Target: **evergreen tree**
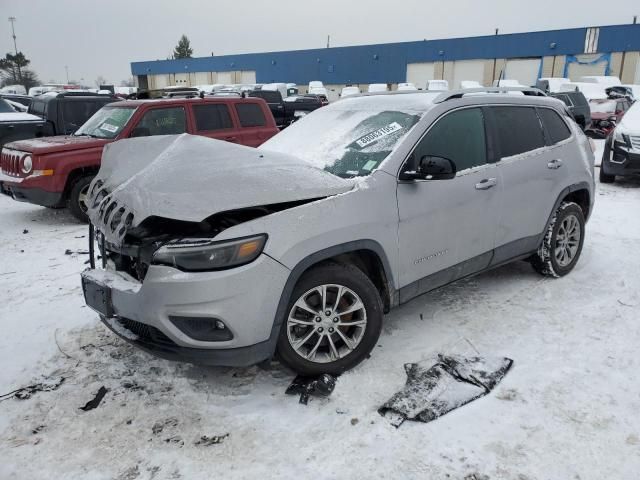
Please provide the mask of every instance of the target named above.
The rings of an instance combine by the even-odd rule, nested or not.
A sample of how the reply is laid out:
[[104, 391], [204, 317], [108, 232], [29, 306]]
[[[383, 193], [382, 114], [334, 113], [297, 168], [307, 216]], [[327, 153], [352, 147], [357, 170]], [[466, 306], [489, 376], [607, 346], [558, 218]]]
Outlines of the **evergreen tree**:
[[182, 35], [177, 45], [174, 50], [173, 57], [177, 59], [182, 58], [191, 58], [193, 51], [190, 46], [190, 42], [186, 35]]

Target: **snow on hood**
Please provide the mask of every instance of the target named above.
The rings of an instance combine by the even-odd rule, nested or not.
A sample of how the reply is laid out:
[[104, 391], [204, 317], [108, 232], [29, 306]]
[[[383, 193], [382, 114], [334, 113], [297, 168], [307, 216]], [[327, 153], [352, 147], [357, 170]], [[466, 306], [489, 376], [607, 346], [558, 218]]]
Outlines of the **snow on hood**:
[[636, 101], [632, 106], [625, 114], [619, 124], [619, 128], [627, 131], [635, 135], [640, 135], [640, 101]]
[[[100, 205], [105, 206], [113, 200], [133, 214], [132, 228], [139, 225], [146, 217], [155, 216], [186, 221], [199, 222], [216, 213], [244, 208], [324, 197], [349, 191], [356, 183], [352, 180], [346, 180], [314, 167], [296, 157], [276, 152], [260, 151], [253, 148], [199, 136], [183, 134], [175, 136], [160, 136], [127, 139], [108, 144], [104, 149], [100, 171], [90, 186], [90, 208], [88, 214], [93, 224], [102, 225], [100, 218]], [[118, 242], [122, 236], [103, 228], [107, 240]], [[98, 202], [101, 191], [108, 195]]]
[[56, 136], [42, 137], [20, 140], [13, 142], [12, 147], [20, 150], [38, 153], [52, 153], [79, 149], [96, 146], [101, 146], [111, 140], [104, 139], [100, 139], [84, 136], [62, 135]]

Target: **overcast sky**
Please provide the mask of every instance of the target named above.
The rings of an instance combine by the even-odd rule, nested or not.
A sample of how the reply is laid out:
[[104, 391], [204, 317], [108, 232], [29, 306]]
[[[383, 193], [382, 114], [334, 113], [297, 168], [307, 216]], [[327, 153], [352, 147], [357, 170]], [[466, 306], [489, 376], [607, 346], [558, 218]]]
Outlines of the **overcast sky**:
[[183, 32], [189, 37], [196, 56], [312, 48], [325, 47], [327, 34], [331, 34], [331, 46], [339, 46], [493, 34], [496, 27], [505, 33], [589, 26], [631, 23], [634, 15], [640, 15], [640, 0], [617, 0], [613, 2], [598, 0], [538, 0], [526, 2], [518, 0], [406, 0], [399, 1], [351, 0], [206, 1], [188, 0], [103, 0], [0, 0], [0, 53], [13, 52], [9, 16], [18, 18], [15, 24], [18, 48], [32, 61], [31, 66], [43, 82], [66, 80], [65, 65], [69, 68], [69, 78], [92, 86], [99, 75], [116, 84], [129, 77], [131, 61], [167, 58]]

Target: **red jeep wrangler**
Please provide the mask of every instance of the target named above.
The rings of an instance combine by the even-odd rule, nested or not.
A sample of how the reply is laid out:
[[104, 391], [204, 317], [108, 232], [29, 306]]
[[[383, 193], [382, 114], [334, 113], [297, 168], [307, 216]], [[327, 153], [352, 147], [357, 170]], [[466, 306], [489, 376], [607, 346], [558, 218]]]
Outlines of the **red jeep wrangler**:
[[191, 133], [254, 147], [258, 146], [278, 132], [274, 119], [265, 101], [257, 98], [208, 97], [202, 98], [155, 100], [139, 100], [116, 102], [105, 106], [96, 113], [72, 135], [48, 137], [13, 142], [5, 145], [0, 155], [0, 191], [18, 200], [53, 208], [68, 206], [73, 215], [86, 222], [86, 194], [91, 181], [99, 169], [104, 144], [130, 137]]

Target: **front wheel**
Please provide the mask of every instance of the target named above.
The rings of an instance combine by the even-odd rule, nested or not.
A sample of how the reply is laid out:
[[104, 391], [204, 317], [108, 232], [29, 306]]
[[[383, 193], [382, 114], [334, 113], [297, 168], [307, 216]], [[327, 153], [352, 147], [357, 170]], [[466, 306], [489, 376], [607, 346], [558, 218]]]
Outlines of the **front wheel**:
[[555, 212], [545, 235], [542, 244], [532, 259], [532, 265], [535, 270], [544, 276], [560, 277], [569, 273], [575, 266], [580, 256], [583, 245], [585, 233], [585, 221], [583, 212], [579, 205], [573, 202], [563, 202]]
[[302, 276], [292, 292], [283, 326], [279, 336], [277, 348], [280, 358], [297, 373], [310, 376], [326, 373], [339, 374], [354, 367], [367, 357], [377, 342], [381, 330], [383, 315], [383, 307], [379, 293], [372, 281], [357, 267], [344, 264], [330, 263], [313, 268]]
[[94, 177], [92, 176], [84, 176], [77, 179], [71, 188], [68, 201], [68, 207], [72, 214], [79, 220], [84, 223], [88, 223], [89, 219], [87, 214], [88, 206], [88, 192], [90, 183]]

